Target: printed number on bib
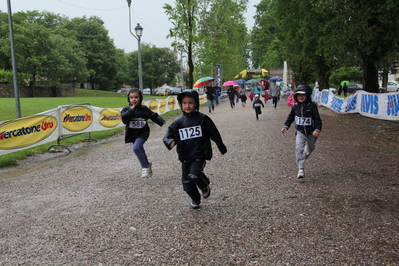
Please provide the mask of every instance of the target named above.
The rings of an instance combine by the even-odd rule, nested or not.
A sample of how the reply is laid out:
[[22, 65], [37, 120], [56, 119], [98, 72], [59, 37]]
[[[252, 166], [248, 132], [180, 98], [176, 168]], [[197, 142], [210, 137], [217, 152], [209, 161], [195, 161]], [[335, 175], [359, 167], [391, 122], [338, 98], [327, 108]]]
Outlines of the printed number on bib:
[[312, 124], [312, 118], [310, 117], [300, 117], [296, 116], [296, 124], [302, 126], [308, 126]]
[[180, 139], [182, 140], [186, 140], [195, 138], [202, 137], [202, 131], [201, 126], [193, 126], [195, 127], [191, 127], [179, 129]]
[[129, 128], [139, 129], [143, 128], [146, 124], [146, 123], [145, 119], [139, 118], [134, 118], [133, 120], [129, 122]]

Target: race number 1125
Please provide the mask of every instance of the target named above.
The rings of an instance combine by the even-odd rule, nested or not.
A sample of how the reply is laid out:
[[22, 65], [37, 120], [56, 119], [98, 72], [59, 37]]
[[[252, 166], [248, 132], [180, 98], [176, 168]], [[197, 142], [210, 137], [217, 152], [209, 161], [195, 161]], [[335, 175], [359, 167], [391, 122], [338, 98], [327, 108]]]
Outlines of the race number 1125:
[[179, 129], [180, 139], [181, 140], [193, 139], [194, 138], [202, 137], [202, 131], [201, 126], [193, 126], [195, 127], [191, 127]]

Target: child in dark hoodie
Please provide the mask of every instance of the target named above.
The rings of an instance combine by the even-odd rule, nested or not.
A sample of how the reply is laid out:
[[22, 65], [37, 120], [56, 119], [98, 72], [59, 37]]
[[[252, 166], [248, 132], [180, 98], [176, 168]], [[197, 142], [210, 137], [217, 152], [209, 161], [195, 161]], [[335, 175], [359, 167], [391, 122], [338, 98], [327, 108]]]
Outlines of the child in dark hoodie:
[[182, 164], [182, 177], [183, 189], [191, 197], [191, 208], [196, 209], [200, 208], [201, 198], [198, 188], [202, 191], [203, 198], [209, 197], [210, 193], [209, 180], [204, 173], [204, 168], [207, 160], [211, 160], [212, 156], [212, 149], [210, 140], [214, 141], [222, 155], [226, 153], [227, 149], [222, 140], [220, 133], [211, 119], [206, 115], [199, 112], [199, 94], [194, 90], [186, 90], [178, 95], [177, 99], [183, 112], [181, 116], [176, 119], [169, 127], [163, 141], [167, 148], [170, 150], [177, 144], [177, 149], [178, 157]]
[[320, 134], [322, 127], [322, 122], [318, 110], [317, 105], [311, 101], [311, 97], [312, 89], [307, 85], [300, 85], [296, 90], [294, 96], [296, 103], [291, 107], [291, 111], [287, 118], [281, 131], [284, 134], [295, 120], [296, 128], [296, 146], [295, 150], [296, 154], [296, 159], [298, 167], [298, 178], [305, 178], [304, 167], [305, 161], [315, 148], [315, 143]]
[[166, 121], [160, 116], [156, 113], [150, 110], [147, 106], [143, 105], [143, 97], [142, 92], [138, 89], [130, 89], [127, 95], [127, 99], [129, 103], [129, 106], [123, 108], [121, 111], [122, 122], [126, 124], [125, 137], [125, 143], [133, 143], [132, 147], [133, 151], [136, 155], [140, 163], [142, 170], [141, 177], [145, 178], [152, 175], [152, 164], [148, 160], [147, 156], [144, 149], [144, 144], [149, 137], [150, 133], [150, 129], [146, 120], [150, 119], [161, 127]]

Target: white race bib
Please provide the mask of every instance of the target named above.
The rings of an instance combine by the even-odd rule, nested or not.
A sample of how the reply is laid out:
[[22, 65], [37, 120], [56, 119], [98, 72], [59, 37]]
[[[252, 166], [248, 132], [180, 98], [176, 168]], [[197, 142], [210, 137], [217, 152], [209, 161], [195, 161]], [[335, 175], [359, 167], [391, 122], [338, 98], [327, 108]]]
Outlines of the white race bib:
[[295, 121], [296, 119], [296, 124], [302, 126], [308, 126], [312, 125], [312, 118], [310, 117], [300, 117], [296, 116]]
[[146, 124], [146, 120], [142, 118], [132, 118], [134, 119], [129, 122], [129, 128], [139, 129], [143, 128]]
[[187, 127], [189, 128], [183, 128], [179, 129], [180, 140], [186, 140], [195, 138], [202, 137], [202, 131], [201, 126], [197, 125], [199, 126]]
[[262, 105], [260, 103], [256, 103], [255, 102], [254, 107], [260, 107]]

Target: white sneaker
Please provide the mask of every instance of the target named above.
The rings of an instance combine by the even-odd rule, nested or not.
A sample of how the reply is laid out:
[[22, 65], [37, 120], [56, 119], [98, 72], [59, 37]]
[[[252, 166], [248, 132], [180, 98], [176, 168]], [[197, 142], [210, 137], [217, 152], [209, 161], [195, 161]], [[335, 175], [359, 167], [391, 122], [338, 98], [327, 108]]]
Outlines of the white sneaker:
[[298, 172], [297, 178], [299, 179], [304, 178], [305, 178], [304, 170], [302, 169], [301, 168]]
[[150, 176], [150, 168], [142, 168], [142, 172], [141, 176], [142, 178], [146, 178]]

